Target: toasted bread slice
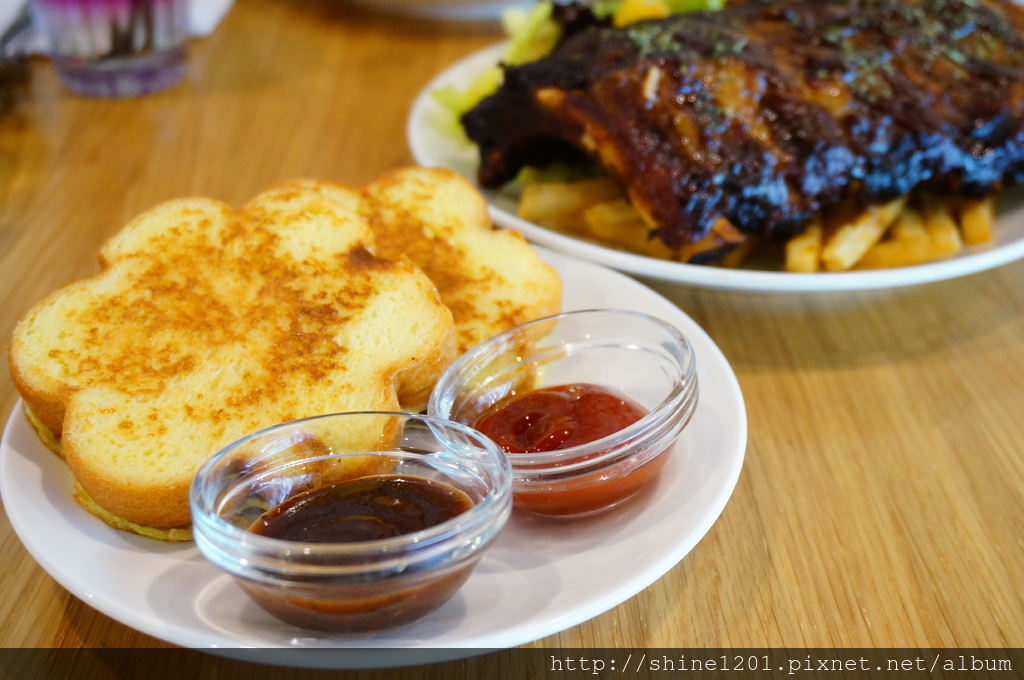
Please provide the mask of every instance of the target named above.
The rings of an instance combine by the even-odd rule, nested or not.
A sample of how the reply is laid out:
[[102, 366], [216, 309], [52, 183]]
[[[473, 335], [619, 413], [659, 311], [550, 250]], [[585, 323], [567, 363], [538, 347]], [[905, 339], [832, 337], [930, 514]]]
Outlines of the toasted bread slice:
[[423, 404], [438, 376], [455, 356], [453, 319], [430, 280], [406, 258], [386, 259], [374, 254], [373, 235], [364, 218], [338, 200], [292, 186], [267, 191], [239, 210], [205, 198], [168, 201], [135, 219], [102, 249], [100, 275], [70, 284], [41, 301], [14, 329], [9, 357], [13, 380], [40, 428], [54, 435], [77, 481], [82, 505], [115, 526], [162, 538], [186, 537], [190, 520], [188, 493], [194, 473], [209, 456], [249, 432], [298, 417], [349, 410], [391, 410]]
[[[458, 349], [461, 353], [477, 343], [520, 323], [556, 313], [560, 310], [562, 287], [557, 271], [545, 263], [518, 232], [494, 227], [489, 218], [485, 200], [472, 184], [453, 171], [437, 168], [415, 168], [409, 167], [386, 173], [362, 189], [357, 208], [374, 229], [378, 255], [394, 259], [404, 254], [425, 272], [437, 287], [443, 301], [451, 310], [456, 324]], [[297, 180], [295, 185], [321, 192], [347, 207], [354, 207], [352, 191], [340, 185], [318, 180]]]

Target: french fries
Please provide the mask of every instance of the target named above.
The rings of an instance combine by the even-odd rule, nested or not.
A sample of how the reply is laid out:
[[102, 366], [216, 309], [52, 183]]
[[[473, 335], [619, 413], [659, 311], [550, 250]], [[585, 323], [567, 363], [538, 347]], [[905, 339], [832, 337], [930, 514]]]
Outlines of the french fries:
[[[897, 198], [884, 204], [863, 208], [847, 200], [785, 242], [783, 270], [798, 273], [831, 272], [911, 266], [953, 256], [967, 246], [984, 243], [994, 238], [994, 199], [989, 197], [978, 199], [950, 198], [924, 193]], [[518, 212], [522, 218], [564, 231], [583, 235], [627, 250], [662, 259], [688, 261], [689, 251], [672, 249], [649, 236], [650, 227], [613, 179], [603, 177], [572, 182], [541, 182], [524, 185]], [[736, 229], [723, 220], [709, 234], [716, 244], [732, 247], [719, 263], [723, 267], [736, 267], [761, 244], [759, 239], [738, 240]]]
[[761, 239], [754, 237], [748, 237], [732, 250], [725, 255], [718, 264], [723, 267], [728, 268], [736, 268], [740, 267], [750, 254], [761, 245]]
[[854, 219], [841, 225], [833, 231], [823, 243], [821, 251], [821, 261], [825, 271], [839, 271], [848, 270], [862, 258], [869, 249], [879, 242], [889, 227], [897, 218], [907, 199], [901, 197], [882, 205], [869, 207]]
[[541, 182], [524, 185], [517, 214], [524, 219], [548, 225], [561, 231], [579, 234], [622, 248], [660, 259], [677, 259], [676, 254], [659, 240], [649, 237], [650, 228], [614, 181], [606, 177], [569, 182]]
[[784, 269], [790, 272], [809, 273], [821, 271], [844, 271], [852, 269], [875, 269], [911, 266], [949, 257], [960, 252], [965, 245], [976, 245], [992, 239], [994, 227], [994, 199], [949, 199], [929, 194], [912, 197], [904, 197], [851, 214], [848, 205], [838, 206], [829, 217], [827, 226], [816, 221], [786, 243]]
[[922, 215], [915, 206], [907, 206], [890, 229], [887, 238], [868, 250], [857, 264], [857, 268], [866, 269], [888, 268], [910, 266], [927, 262], [932, 256], [930, 241]]
[[626, 200], [624, 195], [614, 181], [606, 177], [570, 182], [542, 182], [524, 185], [521, 195], [518, 210], [519, 216], [527, 220], [551, 225], [573, 231], [585, 231], [584, 213], [590, 208], [602, 204]]
[[786, 244], [785, 251], [785, 267], [787, 271], [803, 273], [813, 273], [820, 270], [823, 235], [823, 228], [820, 222], [814, 222], [802, 233], [789, 239]]
[[930, 239], [933, 259], [955, 254], [964, 246], [959, 231], [957, 223], [947, 202], [933, 196], [926, 196], [922, 201], [922, 210], [925, 222], [925, 227]]
[[977, 245], [991, 240], [994, 232], [994, 199], [990, 197], [964, 200], [950, 199], [926, 194], [919, 197], [916, 205], [909, 205], [900, 216], [885, 239], [881, 241], [856, 264], [857, 268], [864, 269], [909, 266], [946, 258], [959, 253], [965, 245]]
[[976, 245], [987, 242], [993, 238], [994, 213], [994, 200], [990, 197], [980, 199], [969, 199], [962, 202], [959, 208], [958, 216], [964, 243], [968, 245]]

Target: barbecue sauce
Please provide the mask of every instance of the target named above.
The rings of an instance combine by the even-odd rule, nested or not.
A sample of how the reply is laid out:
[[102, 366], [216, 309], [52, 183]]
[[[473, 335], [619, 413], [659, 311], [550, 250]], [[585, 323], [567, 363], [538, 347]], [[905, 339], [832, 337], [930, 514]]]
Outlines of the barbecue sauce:
[[[575, 383], [534, 390], [502, 400], [483, 413], [473, 424], [475, 428], [492, 439], [508, 454], [525, 454], [555, 452], [590, 443], [611, 435], [642, 419], [648, 411], [628, 397], [606, 387], [587, 383]], [[633, 495], [654, 478], [667, 458], [659, 453], [635, 468], [617, 463], [558, 481], [518, 484], [514, 490], [514, 505], [520, 509], [547, 515], [580, 515], [608, 508]], [[607, 452], [603, 450], [546, 464], [518, 462], [513, 456], [513, 469], [523, 472], [556, 471], [558, 467], [591, 459]]]
[[312, 543], [344, 543], [384, 539], [415, 532], [437, 525], [468, 510], [472, 503], [464, 493], [444, 484], [419, 478], [379, 475], [317, 488], [297, 495], [262, 515], [250, 530], [255, 533], [283, 540]]
[[[307, 543], [354, 543], [388, 538], [416, 532], [437, 525], [470, 509], [473, 503], [466, 494], [445, 484], [420, 478], [394, 475], [377, 475], [313, 489], [297, 495], [263, 514], [249, 530], [254, 533], [283, 540]], [[473, 571], [477, 558], [434, 568], [427, 572], [383, 577], [371, 575], [363, 581], [353, 581], [339, 573], [338, 583], [297, 579], [285, 588], [242, 579], [238, 582], [258, 605], [281, 620], [306, 629], [361, 636], [394, 628], [418, 619], [441, 605], [454, 595]]]

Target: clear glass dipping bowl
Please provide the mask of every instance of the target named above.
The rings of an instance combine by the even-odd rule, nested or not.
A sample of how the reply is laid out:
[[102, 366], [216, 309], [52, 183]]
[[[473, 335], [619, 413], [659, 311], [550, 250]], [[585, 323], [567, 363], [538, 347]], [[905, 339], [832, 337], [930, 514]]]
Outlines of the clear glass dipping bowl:
[[[443, 604], [457, 592], [508, 519], [511, 506], [510, 470], [508, 460], [493, 442], [462, 424], [409, 413], [360, 412], [325, 415], [274, 426], [241, 439], [211, 458], [198, 472], [191, 490], [194, 538], [200, 551], [212, 562], [232, 576], [259, 605], [278, 618], [303, 628], [351, 636], [366, 636], [414, 621]], [[366, 476], [377, 475], [412, 477], [439, 482], [462, 492], [473, 502], [469, 509], [451, 519], [417, 532], [380, 539], [333, 543], [300, 542], [259, 535], [249, 530], [264, 513], [302, 492]]]
[[612, 389], [642, 406], [649, 413], [632, 425], [590, 443], [543, 453], [508, 453], [513, 469], [514, 507], [543, 515], [564, 516], [588, 514], [612, 507], [641, 490], [657, 477], [675, 442], [695, 411], [699, 393], [694, 352], [686, 337], [675, 327], [649, 315], [630, 311], [609, 309], [568, 312], [518, 326], [475, 346], [453, 364], [440, 379], [430, 398], [429, 415], [474, 425], [485, 411], [504, 399], [536, 389], [576, 383], [590, 383]]

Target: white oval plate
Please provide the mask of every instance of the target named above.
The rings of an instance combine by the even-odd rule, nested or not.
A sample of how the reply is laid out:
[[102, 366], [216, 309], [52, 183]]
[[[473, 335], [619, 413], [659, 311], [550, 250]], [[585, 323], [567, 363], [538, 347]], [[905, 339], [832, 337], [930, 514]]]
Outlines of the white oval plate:
[[[621, 251], [555, 231], [517, 217], [516, 201], [504, 192], [481, 189], [488, 201], [492, 220], [497, 224], [517, 230], [533, 242], [635, 275], [703, 287], [752, 291], [799, 292], [852, 290], [896, 287], [948, 279], [996, 267], [1024, 257], [1024, 201], [1003, 201], [999, 207], [994, 239], [986, 244], [966, 248], [953, 258], [915, 266], [880, 270], [800, 274], [774, 270], [741, 268], [735, 269], [679, 263]], [[422, 166], [450, 168], [476, 183], [477, 151], [475, 146], [451, 133], [446, 112], [431, 94], [436, 88], [444, 86], [464, 87], [478, 73], [499, 61], [505, 45], [499, 44], [475, 53], [449, 67], [430, 82], [414, 101], [407, 127], [408, 142], [414, 159]]]
[[[563, 309], [620, 308], [650, 313], [675, 325], [692, 341], [698, 365], [699, 405], [656, 484], [612, 511], [592, 518], [557, 522], [513, 514], [512, 519], [457, 596], [419, 622], [378, 637], [356, 640], [320, 636], [279, 622], [252, 603], [238, 586], [204, 559], [192, 544], [169, 544], [113, 530], [80, 508], [71, 497], [73, 479], [65, 463], [41, 444], [18, 405], [9, 420], [0, 447], [0, 494], [12, 525], [29, 552], [54, 579], [79, 598], [110, 617], [150, 635], [175, 644], [243, 658], [319, 667], [355, 668], [435, 661], [520, 645], [559, 632], [606, 611], [646, 588], [680, 561], [708, 531], [725, 506], [740, 474], [746, 443], [746, 414], [738, 382], [724, 356], [704, 331], [675, 305], [637, 282], [611, 270], [556, 253], [540, 251], [562, 276], [565, 292]], [[268, 657], [253, 649], [303, 649], [303, 654]], [[421, 650], [414, 657], [396, 656], [395, 651]]]

